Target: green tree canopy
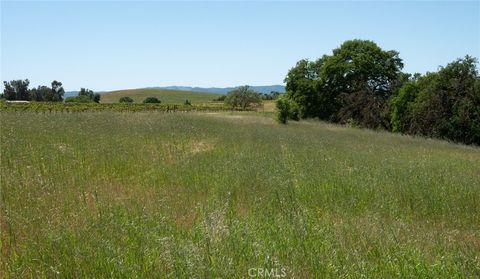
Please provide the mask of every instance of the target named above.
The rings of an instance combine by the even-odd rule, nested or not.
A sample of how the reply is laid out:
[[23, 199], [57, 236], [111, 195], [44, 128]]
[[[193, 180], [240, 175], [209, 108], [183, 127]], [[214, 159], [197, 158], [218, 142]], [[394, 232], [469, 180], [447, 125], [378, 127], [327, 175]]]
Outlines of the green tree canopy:
[[351, 93], [361, 91], [371, 92], [380, 97], [387, 97], [395, 89], [403, 64], [398, 52], [393, 50], [388, 51], [384, 51], [372, 41], [364, 40], [352, 40], [344, 42], [339, 48], [333, 50], [333, 55], [329, 56], [325, 56], [321, 59], [323, 62], [320, 71], [320, 77], [322, 85], [332, 91], [339, 93]]
[[34, 88], [30, 90], [30, 99], [33, 101], [38, 101], [38, 102], [42, 101], [46, 101], [46, 97], [50, 95], [52, 90], [50, 87], [46, 86], [39, 86], [36, 88]]
[[326, 97], [324, 93], [319, 91], [317, 86], [319, 79], [319, 73], [322, 62], [321, 58], [315, 62], [312, 62], [304, 59], [297, 62], [296, 66], [290, 69], [284, 81], [286, 84], [286, 97], [297, 103], [300, 110], [300, 114], [302, 118], [319, 116], [320, 118], [325, 119], [331, 114], [331, 110], [327, 109], [324, 105], [330, 105], [326, 102], [322, 102], [319, 98]]
[[398, 95], [392, 99], [392, 126], [394, 131], [448, 139], [469, 144], [474, 143], [480, 145], [480, 79], [477, 68], [477, 60], [469, 55], [462, 59], [458, 59], [445, 67], [441, 67], [439, 71], [411, 80], [401, 88]]
[[286, 84], [286, 96], [297, 103], [302, 117], [317, 117], [328, 120], [345, 123], [349, 119], [359, 122], [363, 126], [370, 127], [379, 121], [388, 124], [387, 101], [394, 91], [399, 87], [401, 78], [402, 61], [396, 51], [384, 51], [373, 42], [366, 40], [351, 40], [345, 42], [338, 48], [333, 50], [332, 55], [325, 55], [316, 61], [301, 60], [289, 71], [285, 80]]
[[28, 79], [24, 79], [26, 80], [13, 80], [9, 82], [5, 81], [4, 82], [4, 86], [3, 97], [7, 100], [30, 100], [29, 91], [28, 87], [30, 83]]
[[51, 84], [51, 94], [49, 94], [45, 97], [45, 101], [51, 101], [53, 102], [62, 101], [65, 92], [61, 82], [54, 80]]

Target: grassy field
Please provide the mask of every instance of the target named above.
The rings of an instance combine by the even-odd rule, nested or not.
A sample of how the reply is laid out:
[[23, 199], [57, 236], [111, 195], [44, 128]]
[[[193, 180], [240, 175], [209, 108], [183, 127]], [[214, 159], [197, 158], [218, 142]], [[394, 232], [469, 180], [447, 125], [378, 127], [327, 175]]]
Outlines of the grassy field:
[[480, 278], [480, 149], [431, 140], [331, 125], [316, 121], [305, 121], [283, 125], [255, 113], [232, 113], [86, 112], [82, 113], [1, 113], [1, 260], [0, 273], [2, 277], [152, 278], [157, 277], [244, 278], [268, 271], [287, 278], [413, 278]]
[[262, 103], [262, 107], [257, 111], [264, 112], [269, 112], [273, 113], [275, 110], [275, 101], [273, 100], [263, 100]]
[[141, 103], [145, 98], [150, 97], [156, 97], [166, 104], [183, 104], [187, 98], [192, 104], [205, 103], [209, 103], [213, 101], [213, 99], [218, 98], [221, 94], [207, 93], [195, 92], [175, 90], [159, 89], [129, 89], [127, 90], [121, 90], [108, 92], [101, 94], [101, 103], [114, 103], [119, 102], [119, 98], [126, 96], [130, 97], [137, 103]]

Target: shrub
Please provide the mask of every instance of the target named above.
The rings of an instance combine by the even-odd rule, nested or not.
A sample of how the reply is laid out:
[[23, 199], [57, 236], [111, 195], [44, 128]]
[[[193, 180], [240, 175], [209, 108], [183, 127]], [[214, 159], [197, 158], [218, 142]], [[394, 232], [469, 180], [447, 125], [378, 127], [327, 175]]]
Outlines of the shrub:
[[133, 103], [134, 101], [133, 99], [127, 96], [124, 96], [120, 98], [119, 101], [121, 103]]
[[184, 105], [191, 106], [191, 103], [187, 98], [184, 103]]
[[154, 103], [158, 104], [162, 102], [157, 98], [155, 97], [148, 97], [142, 102], [145, 103]]
[[277, 109], [276, 113], [276, 117], [278, 122], [284, 124], [286, 124], [288, 119], [290, 109], [289, 102], [287, 99], [283, 98], [279, 98], [276, 102], [276, 109]]
[[296, 121], [300, 120], [300, 110], [298, 104], [297, 104], [289, 99], [284, 97], [279, 97], [276, 101], [276, 106], [277, 110], [276, 113], [276, 117], [279, 122], [283, 124], [286, 124], [288, 119], [290, 119]]

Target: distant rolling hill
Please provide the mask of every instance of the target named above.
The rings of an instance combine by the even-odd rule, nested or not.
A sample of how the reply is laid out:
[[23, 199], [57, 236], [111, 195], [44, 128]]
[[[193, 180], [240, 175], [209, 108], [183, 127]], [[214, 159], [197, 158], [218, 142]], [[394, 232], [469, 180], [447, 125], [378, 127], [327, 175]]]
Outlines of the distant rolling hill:
[[77, 96], [78, 95], [78, 91], [66, 91], [64, 94], [64, 98], [69, 97]]
[[137, 103], [141, 103], [145, 98], [150, 97], [157, 97], [162, 103], [171, 104], [180, 104], [184, 103], [188, 99], [192, 103], [207, 103], [212, 102], [214, 98], [218, 98], [219, 94], [212, 93], [198, 92], [177, 90], [154, 88], [144, 88], [140, 89], [133, 89], [121, 90], [106, 92], [101, 95], [101, 103], [117, 103], [121, 97], [126, 96], [130, 97]]
[[[227, 93], [238, 87], [225, 87], [221, 88], [217, 87], [211, 87], [207, 88], [203, 87], [176, 86], [169, 86], [167, 87], [154, 87], [157, 88], [163, 89], [180, 90], [184, 91], [205, 92], [223, 94]], [[279, 92], [280, 93], [284, 93], [286, 88], [282, 85], [269, 85], [267, 86], [249, 86], [255, 91], [261, 93], [269, 93], [273, 91]]]
[[[239, 87], [201, 87], [179, 86], [168, 86], [164, 87], [149, 87], [137, 89], [132, 90], [156, 90], [163, 89], [161, 90], [179, 91], [183, 91], [203, 93], [225, 94]], [[249, 86], [255, 91], [261, 93], [269, 93], [273, 91], [281, 93], [285, 93], [285, 87], [282, 85], [269, 85], [265, 86]], [[77, 96], [78, 91], [68, 91], [63, 95], [66, 97]], [[113, 91], [95, 91], [95, 93], [105, 94], [108, 93], [124, 91], [131, 91], [129, 90], [117, 90]]]

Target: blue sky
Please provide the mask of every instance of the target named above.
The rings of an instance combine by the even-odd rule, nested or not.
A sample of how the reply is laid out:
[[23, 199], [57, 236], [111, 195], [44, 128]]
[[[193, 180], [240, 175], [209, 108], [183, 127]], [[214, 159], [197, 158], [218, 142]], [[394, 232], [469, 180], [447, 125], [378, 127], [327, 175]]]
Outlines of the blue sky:
[[451, 61], [467, 54], [480, 57], [480, 2], [413, 1], [401, 2], [382, 1], [368, 2], [277, 2], [273, 1], [247, 2], [183, 2], [83, 1], [23, 2], [1, 0], [1, 80], [29, 78], [33, 86], [48, 84], [54, 79], [62, 81], [66, 90], [77, 90], [81, 87], [102, 90], [174, 85], [197, 86], [232, 86], [245, 84], [258, 85], [282, 84], [287, 71], [301, 58], [315, 59], [337, 47], [345, 40], [356, 38], [374, 40], [382, 49], [399, 51], [407, 72], [420, 72], [433, 71]]

